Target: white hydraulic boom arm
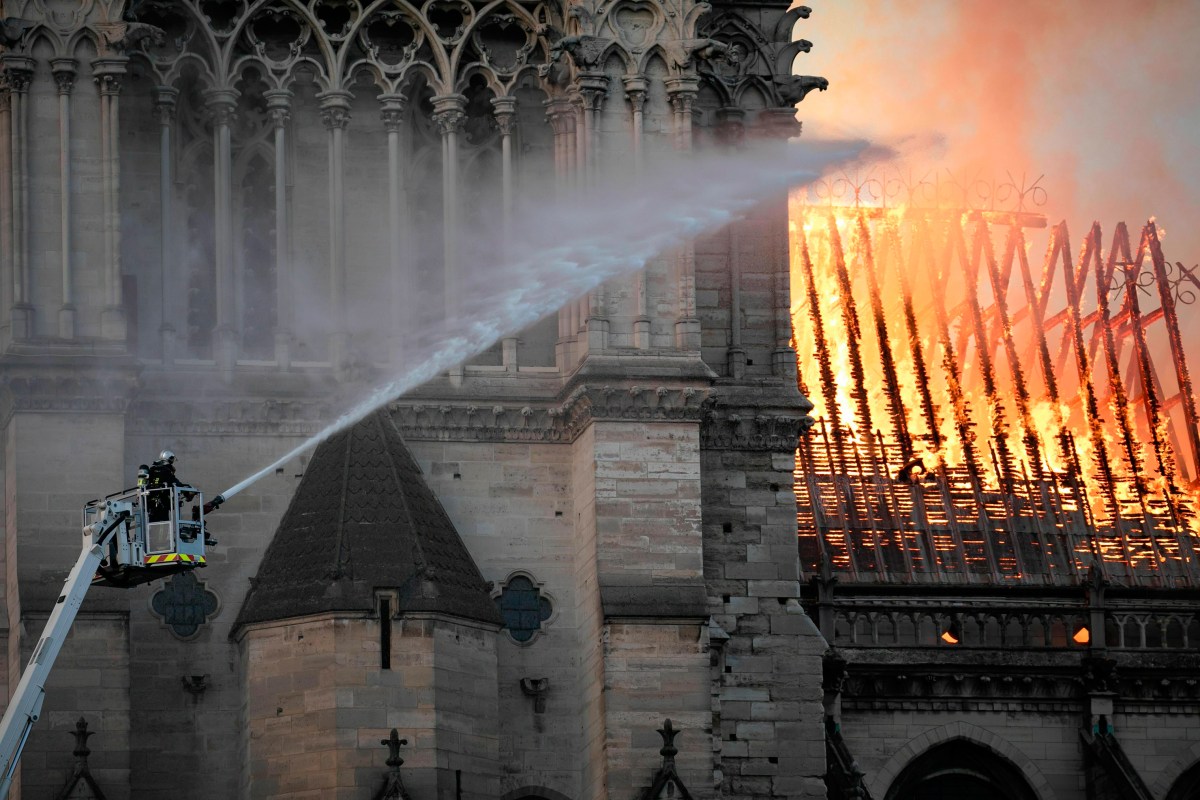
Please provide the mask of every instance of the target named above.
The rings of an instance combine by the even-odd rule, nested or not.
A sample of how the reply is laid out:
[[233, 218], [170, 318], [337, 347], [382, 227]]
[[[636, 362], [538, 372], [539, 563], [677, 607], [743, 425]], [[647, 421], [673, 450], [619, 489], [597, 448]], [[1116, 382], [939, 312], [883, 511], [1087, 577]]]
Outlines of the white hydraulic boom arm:
[[21, 679], [0, 723], [0, 762], [3, 766], [0, 775], [0, 800], [7, 798], [20, 756], [34, 723], [39, 719], [45, 693], [44, 687], [67, 634], [71, 628], [113, 533], [129, 518], [129, 512], [122, 512], [90, 546], [85, 546], [67, 579]]
[[[200, 492], [184, 484], [146, 486], [139, 482], [138, 486], [89, 503], [84, 507], [83, 546], [79, 558], [70, 573], [0, 723], [0, 800], [6, 800], [21, 754], [33, 725], [40, 718], [48, 677], [91, 585], [127, 588], [206, 566], [205, 544], [216, 544], [206, 534], [204, 515], [224, 502], [220, 496], [205, 505]], [[181, 513], [185, 502], [195, 501], [189, 520]]]

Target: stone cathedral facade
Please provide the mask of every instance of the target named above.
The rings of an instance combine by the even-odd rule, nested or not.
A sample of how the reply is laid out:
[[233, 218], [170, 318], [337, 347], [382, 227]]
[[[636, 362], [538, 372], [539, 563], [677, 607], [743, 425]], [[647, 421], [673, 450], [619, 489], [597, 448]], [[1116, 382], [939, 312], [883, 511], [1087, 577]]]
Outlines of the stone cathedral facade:
[[[19, 772], [21, 798], [362, 798], [572, 800], [669, 796], [755, 800], [825, 796], [820, 634], [800, 606], [792, 459], [809, 404], [795, 390], [784, 197], [737, 223], [654, 258], [638, 274], [600, 287], [282, 467], [229, 502], [209, 523], [220, 541], [205, 570], [130, 590], [93, 589], [64, 650]], [[589, 188], [599, 175], [639, 168], [663, 156], [798, 136], [794, 105], [825, 80], [791, 75], [807, 8], [741, 0], [492, 0], [5, 0], [0, 62], [0, 396], [3, 679], [11, 691], [78, 549], [82, 503], [131, 484], [137, 466], [172, 448], [182, 478], [212, 494], [297, 446], [394, 365], [411, 330], [454, 316], [463, 282], [485, 271], [461, 245], [475, 227]], [[92, 735], [80, 757], [70, 735], [82, 717]]]

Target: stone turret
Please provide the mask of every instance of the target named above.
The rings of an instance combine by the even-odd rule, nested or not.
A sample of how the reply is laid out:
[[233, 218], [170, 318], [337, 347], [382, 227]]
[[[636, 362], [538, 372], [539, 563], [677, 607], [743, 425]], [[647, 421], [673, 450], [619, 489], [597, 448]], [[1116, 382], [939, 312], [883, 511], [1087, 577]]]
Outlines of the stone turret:
[[415, 796], [439, 796], [460, 784], [463, 798], [495, 797], [498, 789], [496, 638], [501, 622], [478, 568], [388, 416], [380, 412], [319, 446], [265, 555], [234, 627], [245, 665], [246, 780], [250, 797], [361, 796], [366, 787], [377, 789], [386, 766], [378, 742], [396, 727], [412, 742], [405, 765], [405, 781]]

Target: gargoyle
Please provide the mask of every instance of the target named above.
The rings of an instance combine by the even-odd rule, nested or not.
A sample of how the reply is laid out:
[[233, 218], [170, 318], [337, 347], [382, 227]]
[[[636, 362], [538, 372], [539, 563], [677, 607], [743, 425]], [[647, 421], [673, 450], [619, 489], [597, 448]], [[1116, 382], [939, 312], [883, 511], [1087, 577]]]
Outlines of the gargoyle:
[[586, 35], [574, 35], [564, 37], [554, 44], [551, 49], [549, 55], [551, 61], [557, 61], [563, 52], [568, 53], [577, 68], [584, 70], [593, 70], [598, 68], [605, 49], [610, 41], [598, 37]]
[[133, 22], [121, 22], [97, 26], [101, 33], [107, 46], [116, 52], [123, 53], [138, 49], [141, 43], [148, 40], [155, 45], [162, 45], [165, 41], [165, 32], [159, 27], [145, 23]]
[[698, 61], [707, 63], [718, 59], [722, 60], [726, 59], [730, 51], [730, 46], [710, 38], [702, 39], [683, 39], [678, 42], [674, 64], [675, 69], [681, 71], [693, 68]]
[[804, 39], [799, 39], [792, 43], [793, 47], [799, 52], [810, 53], [813, 46], [811, 41]]
[[793, 29], [796, 23], [801, 19], [807, 19], [811, 16], [812, 9], [807, 6], [797, 6], [786, 12], [779, 20], [774, 31], [773, 41], [783, 43], [790, 42]]
[[725, 58], [730, 51], [730, 46], [724, 43], [711, 39], [698, 40], [691, 44], [687, 51], [689, 59], [696, 59], [704, 61], [708, 61], [719, 58]]
[[9, 49], [19, 47], [27, 31], [35, 25], [33, 21], [12, 17], [6, 17], [0, 24], [0, 44]]
[[826, 78], [815, 76], [788, 76], [774, 78], [777, 87], [779, 96], [784, 105], [793, 105], [803, 101], [809, 92], [815, 89], [822, 92], [828, 89], [829, 83]]

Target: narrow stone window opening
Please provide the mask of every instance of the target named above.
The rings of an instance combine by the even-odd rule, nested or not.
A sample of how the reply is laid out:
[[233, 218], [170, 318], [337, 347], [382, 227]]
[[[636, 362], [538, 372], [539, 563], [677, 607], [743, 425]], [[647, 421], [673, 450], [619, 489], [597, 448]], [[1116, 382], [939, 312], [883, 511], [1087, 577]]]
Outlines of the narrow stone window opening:
[[380, 646], [381, 669], [390, 670], [391, 664], [392, 610], [391, 598], [387, 596], [381, 596], [379, 600]]

